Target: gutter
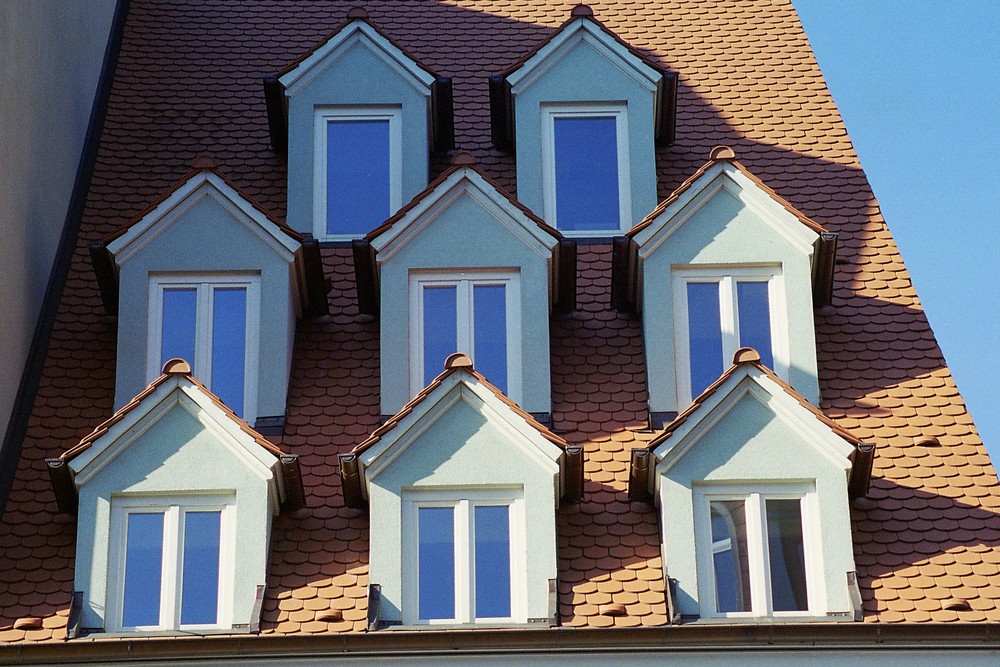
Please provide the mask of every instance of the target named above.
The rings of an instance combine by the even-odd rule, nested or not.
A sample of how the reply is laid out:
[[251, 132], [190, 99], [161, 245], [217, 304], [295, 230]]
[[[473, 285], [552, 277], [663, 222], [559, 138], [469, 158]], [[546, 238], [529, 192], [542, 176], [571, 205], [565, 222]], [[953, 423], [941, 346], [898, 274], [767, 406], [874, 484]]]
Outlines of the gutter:
[[1000, 625], [993, 623], [929, 623], [891, 624], [869, 623], [794, 623], [695, 624], [642, 628], [583, 629], [566, 627], [407, 631], [402, 630], [316, 635], [233, 635], [90, 639], [86, 638], [63, 642], [25, 643], [0, 646], [0, 662], [6, 665], [139, 663], [187, 661], [205, 664], [265, 662], [325, 661], [375, 659], [430, 659], [466, 661], [476, 657], [573, 656], [620, 655], [637, 658], [698, 653], [718, 659], [728, 653], [735, 659], [748, 652], [806, 652], [814, 659], [843, 659], [846, 652], [946, 651], [961, 660], [960, 652], [997, 653], [1000, 649]]
[[47, 354], [49, 341], [76, 245], [81, 221], [99, 149], [126, 20], [129, 12], [130, 0], [117, 0], [88, 127], [60, 240], [55, 256], [30, 347], [0, 452], [0, 517], [2, 517], [18, 468], [23, 444]]

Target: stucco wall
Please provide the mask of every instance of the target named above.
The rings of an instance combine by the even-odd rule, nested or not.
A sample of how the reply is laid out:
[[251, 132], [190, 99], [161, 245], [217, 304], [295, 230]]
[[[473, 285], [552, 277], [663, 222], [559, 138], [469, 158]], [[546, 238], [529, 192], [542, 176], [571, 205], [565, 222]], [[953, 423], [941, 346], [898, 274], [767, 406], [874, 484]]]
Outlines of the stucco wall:
[[0, 337], [3, 341], [3, 352], [0, 356], [0, 434], [5, 431], [32, 338], [54, 256], [65, 219], [80, 157], [115, 6], [115, 0], [15, 0], [0, 3], [0, 81], [4, 81], [0, 102], [0, 212], [2, 235], [0, 242]]

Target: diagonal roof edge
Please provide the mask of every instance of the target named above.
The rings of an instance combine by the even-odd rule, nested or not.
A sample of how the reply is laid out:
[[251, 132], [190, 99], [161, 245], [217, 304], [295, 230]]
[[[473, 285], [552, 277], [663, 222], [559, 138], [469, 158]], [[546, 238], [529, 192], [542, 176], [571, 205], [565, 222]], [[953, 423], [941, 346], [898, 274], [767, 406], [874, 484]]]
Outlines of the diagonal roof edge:
[[434, 79], [438, 78], [437, 74], [425, 65], [410, 52], [399, 44], [379, 28], [369, 17], [366, 10], [360, 7], [355, 7], [348, 11], [347, 18], [325, 37], [320, 40], [311, 48], [306, 51], [284, 68], [276, 73], [274, 77], [279, 79], [299, 67], [310, 57], [322, 48], [344, 30], [356, 22], [362, 22], [413, 62], [417, 66]]
[[633, 238], [637, 234], [650, 226], [662, 213], [679, 199], [682, 194], [689, 190], [713, 167], [718, 164], [727, 163], [733, 166], [772, 199], [807, 227], [818, 234], [824, 234], [829, 233], [827, 229], [807, 216], [782, 197], [737, 160], [735, 152], [730, 146], [718, 146], [711, 150], [709, 160], [697, 170], [638, 223], [626, 233], [626, 237]]
[[486, 174], [478, 165], [462, 162], [456, 158], [456, 163], [444, 171], [422, 191], [380, 225], [368, 233], [364, 238], [369, 242], [389, 231], [392, 227], [432, 194], [455, 173], [464, 168], [468, 168], [475, 173], [542, 230], [557, 240], [563, 239], [561, 232], [547, 224], [544, 220], [510, 194], [495, 180]]
[[550, 35], [536, 45], [506, 69], [501, 72], [501, 76], [506, 78], [522, 67], [547, 45], [558, 37], [560, 33], [573, 23], [580, 19], [589, 21], [642, 62], [659, 74], [663, 74], [663, 68], [637, 49], [629, 44], [594, 16], [593, 10], [587, 4], [578, 4], [571, 9], [570, 16], [561, 24], [552, 31]]
[[739, 349], [734, 356], [734, 363], [715, 381], [706, 388], [686, 409], [679, 413], [675, 419], [665, 426], [664, 431], [651, 440], [644, 448], [651, 452], [663, 443], [713, 396], [720, 387], [726, 383], [737, 371], [746, 366], [750, 366], [760, 371], [773, 382], [838, 436], [854, 446], [863, 444], [861, 440], [826, 415], [818, 408], [810, 403], [799, 393], [760, 361], [760, 355], [751, 348], [744, 347]]
[[138, 224], [195, 177], [202, 174], [212, 174], [220, 179], [238, 195], [269, 221], [277, 226], [279, 230], [295, 241], [301, 242], [307, 237], [288, 226], [287, 223], [273, 214], [221, 171], [213, 164], [209, 166], [200, 166], [197, 160], [196, 165], [177, 181], [169, 187], [143, 210], [134, 216], [124, 225], [102, 239], [102, 243], [106, 245], [127, 233], [131, 228]]
[[242, 420], [212, 392], [191, 374], [190, 366], [181, 360], [171, 359], [164, 366], [164, 372], [110, 417], [81, 439], [79, 443], [59, 456], [59, 460], [68, 462], [87, 451], [116, 424], [121, 421], [141, 404], [161, 386], [173, 378], [179, 377], [189, 382], [203, 394], [246, 434], [267, 451], [277, 458], [287, 454], [272, 443]]
[[434, 379], [395, 414], [379, 427], [367, 438], [351, 450], [351, 454], [360, 454], [372, 447], [397, 426], [422, 403], [450, 376], [457, 373], [466, 373], [470, 375], [491, 392], [514, 413], [523, 419], [544, 438], [564, 450], [569, 446], [568, 442], [553, 432], [511, 400], [501, 391], [473, 368], [471, 358], [461, 353], [455, 353], [446, 360], [445, 370]]

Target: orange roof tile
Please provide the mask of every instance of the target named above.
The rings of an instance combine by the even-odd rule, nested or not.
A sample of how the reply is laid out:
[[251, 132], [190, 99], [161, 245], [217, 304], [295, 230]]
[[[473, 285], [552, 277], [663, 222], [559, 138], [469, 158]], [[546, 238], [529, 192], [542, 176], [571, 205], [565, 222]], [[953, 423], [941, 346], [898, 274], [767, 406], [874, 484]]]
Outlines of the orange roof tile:
[[[852, 508], [855, 555], [867, 623], [1000, 622], [1000, 484], [950, 374], [791, 4], [786, 0], [608, 0], [591, 3], [607, 28], [659, 66], [679, 73], [676, 142], [656, 150], [659, 196], [666, 199], [698, 171], [712, 146], [732, 145], [745, 168], [802, 215], [841, 236], [833, 306], [815, 315], [822, 414], [845, 429], [879, 446], [867, 503]], [[291, 65], [345, 20], [356, 0], [288, 1], [275, 13], [250, 0], [161, 2], [132, 0], [101, 142], [74, 253], [55, 319], [22, 450], [0, 529], [0, 642], [63, 641], [73, 588], [76, 528], [74, 519], [58, 513], [43, 461], [75, 446], [114, 411], [116, 322], [104, 313], [87, 246], [122, 228], [186, 174], [195, 157], [208, 152], [250, 199], [280, 217], [286, 209], [286, 163], [271, 150], [260, 76]], [[566, 442], [585, 448], [584, 499], [558, 511], [559, 617], [565, 626], [661, 625], [668, 622], [656, 510], [626, 499], [630, 450], [648, 445], [646, 370], [641, 320], [609, 307], [611, 247], [585, 244], [579, 248], [577, 311], [551, 319], [553, 427]], [[368, 515], [344, 507], [336, 460], [379, 428], [379, 324], [357, 316], [351, 250], [322, 249], [325, 274], [331, 279], [330, 315], [298, 322], [284, 433], [275, 440], [283, 451], [298, 454], [309, 507], [274, 519], [261, 631], [266, 634], [364, 632], [367, 623]], [[486, 75], [512, 67], [563, 23], [574, 2], [553, 0], [366, 1], [370, 18], [417, 60], [454, 80], [456, 144], [476, 155], [479, 168], [505, 191], [516, 195], [515, 156], [492, 149]], [[320, 620], [319, 602], [341, 612], [341, 619]], [[42, 618], [40, 629], [16, 628], [22, 618]], [[969, 600], [969, 610], [947, 609], [951, 597]], [[432, 177], [448, 168], [435, 160]], [[939, 446], [917, 443], [932, 434]]]

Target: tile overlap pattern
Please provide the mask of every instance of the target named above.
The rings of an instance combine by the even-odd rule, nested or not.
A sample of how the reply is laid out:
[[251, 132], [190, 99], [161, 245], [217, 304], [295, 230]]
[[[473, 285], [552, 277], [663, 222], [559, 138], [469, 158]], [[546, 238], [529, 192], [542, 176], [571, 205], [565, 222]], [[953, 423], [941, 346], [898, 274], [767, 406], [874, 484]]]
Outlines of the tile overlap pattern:
[[[609, 0], [592, 2], [596, 18], [653, 61], [680, 74], [677, 145], [657, 151], [660, 197], [665, 197], [704, 163], [712, 146], [731, 145], [741, 163], [808, 217], [841, 236], [841, 250], [835, 278], [834, 306], [816, 315], [820, 379], [825, 414], [878, 448], [869, 503], [852, 510], [856, 556], [867, 622], [1000, 621], [1000, 495], [997, 478], [924, 316], [922, 308], [791, 5], [783, 0]], [[127, 223], [187, 172], [196, 156], [208, 153], [245, 192], [281, 218], [285, 210], [285, 162], [270, 151], [261, 78], [283, 68], [342, 22], [350, 5], [363, 4], [375, 24], [429, 68], [454, 79], [456, 145], [477, 155], [480, 167], [515, 194], [514, 158], [490, 148], [486, 77], [508, 67], [564, 21], [573, 3], [550, 0], [342, 1], [133, 0], [93, 180], [6, 514], [0, 524], [0, 642], [62, 640], [73, 584], [75, 521], [57, 513], [43, 458], [60, 455], [113, 413], [116, 320], [104, 314], [86, 247]], [[585, 498], [558, 513], [559, 613], [568, 626], [657, 625], [667, 621], [655, 510], [626, 500], [629, 452], [655, 435], [644, 433], [646, 374], [639, 317], [618, 314], [609, 307], [610, 253], [605, 246], [580, 248], [578, 311], [551, 321], [554, 428], [570, 443], [585, 445]], [[336, 459], [378, 427], [378, 323], [357, 315], [349, 252], [325, 250], [325, 269], [333, 281], [330, 316], [299, 323], [284, 436], [273, 440], [300, 456], [309, 508], [275, 520], [263, 633], [358, 632], [365, 627], [368, 544], [368, 517], [343, 507]], [[968, 601], [969, 611], [948, 609], [957, 598]], [[937, 438], [939, 446], [917, 444], [925, 435]]]

